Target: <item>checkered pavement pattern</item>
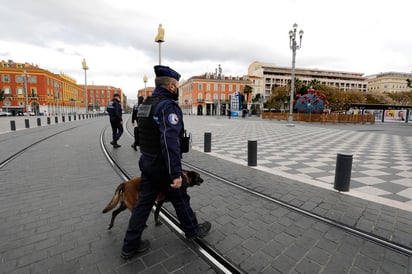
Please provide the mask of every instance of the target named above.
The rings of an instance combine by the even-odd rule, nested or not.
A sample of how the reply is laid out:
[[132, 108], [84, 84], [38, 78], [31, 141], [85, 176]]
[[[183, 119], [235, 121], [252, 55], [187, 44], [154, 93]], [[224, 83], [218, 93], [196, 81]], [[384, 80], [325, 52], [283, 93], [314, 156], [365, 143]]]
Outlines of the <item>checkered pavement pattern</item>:
[[185, 126], [192, 134], [193, 138], [192, 145], [194, 149], [203, 150], [205, 132], [212, 132], [212, 152], [234, 162], [240, 162], [247, 163], [248, 151], [248, 140], [257, 141], [257, 166], [276, 172], [292, 175], [304, 182], [307, 179], [334, 186], [337, 153], [352, 155], [352, 168], [350, 186], [350, 190], [395, 201], [412, 205], [412, 136], [402, 136], [378, 133], [371, 130], [359, 131], [347, 130], [318, 126], [308, 126], [298, 123], [293, 127], [288, 127], [285, 123], [265, 120], [215, 118], [203, 119], [201, 124], [198, 119], [188, 116], [185, 120]]

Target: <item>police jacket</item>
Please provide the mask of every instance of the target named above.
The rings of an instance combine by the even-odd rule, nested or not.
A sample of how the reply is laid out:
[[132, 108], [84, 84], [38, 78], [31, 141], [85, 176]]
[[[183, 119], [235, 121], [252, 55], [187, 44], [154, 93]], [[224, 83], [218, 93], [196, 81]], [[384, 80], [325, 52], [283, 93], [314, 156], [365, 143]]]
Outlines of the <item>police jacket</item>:
[[122, 110], [121, 105], [117, 99], [111, 99], [113, 100], [109, 101], [107, 108], [107, 112], [109, 113], [110, 119], [112, 121], [122, 121]]
[[181, 161], [182, 156], [180, 148], [180, 138], [184, 129], [182, 112], [176, 100], [176, 96], [164, 88], [160, 87], [156, 87], [152, 95], [146, 99], [144, 103], [140, 105], [138, 115], [139, 135], [140, 149], [142, 153], [156, 154], [160, 155], [171, 178], [173, 179], [180, 177], [182, 172]]

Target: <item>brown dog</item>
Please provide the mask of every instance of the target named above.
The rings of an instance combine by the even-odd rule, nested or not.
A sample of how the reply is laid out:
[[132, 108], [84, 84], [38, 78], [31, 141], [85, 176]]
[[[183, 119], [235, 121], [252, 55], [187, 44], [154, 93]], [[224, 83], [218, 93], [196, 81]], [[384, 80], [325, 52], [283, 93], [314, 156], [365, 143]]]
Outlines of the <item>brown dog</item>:
[[[115, 191], [114, 195], [112, 199], [106, 207], [104, 208], [103, 213], [105, 213], [113, 209], [120, 201], [120, 205], [117, 209], [112, 212], [112, 217], [108, 228], [109, 230], [113, 227], [116, 216], [121, 212], [127, 209], [132, 210], [135, 204], [139, 198], [140, 189], [141, 177], [135, 177], [130, 180], [119, 184]], [[203, 180], [200, 176], [198, 172], [192, 171], [183, 170], [182, 176], [184, 184], [185, 182], [189, 188], [190, 187], [203, 183]], [[155, 219], [155, 224], [160, 225], [161, 223], [158, 217], [163, 203], [168, 201], [165, 193], [160, 192], [156, 200]]]

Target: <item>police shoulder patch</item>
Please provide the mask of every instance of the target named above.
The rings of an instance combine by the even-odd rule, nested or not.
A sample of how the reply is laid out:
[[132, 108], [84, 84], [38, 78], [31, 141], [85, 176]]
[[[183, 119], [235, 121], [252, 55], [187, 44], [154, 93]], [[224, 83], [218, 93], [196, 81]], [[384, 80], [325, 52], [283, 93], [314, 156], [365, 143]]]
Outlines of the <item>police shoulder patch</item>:
[[168, 119], [169, 123], [173, 125], [177, 125], [179, 121], [179, 120], [178, 116], [174, 113], [172, 113], [168, 115]]

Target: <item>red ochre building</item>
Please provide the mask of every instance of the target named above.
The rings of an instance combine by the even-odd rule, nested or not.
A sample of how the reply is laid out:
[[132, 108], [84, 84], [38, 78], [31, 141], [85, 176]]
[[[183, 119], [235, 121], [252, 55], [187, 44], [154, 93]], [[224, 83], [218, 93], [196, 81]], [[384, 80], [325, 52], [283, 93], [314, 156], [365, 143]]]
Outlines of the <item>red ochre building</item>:
[[[221, 75], [220, 80], [214, 73], [206, 73], [202, 75], [190, 77], [189, 79], [182, 82], [179, 87], [179, 103], [184, 114], [201, 115], [226, 115], [229, 109], [232, 111], [232, 114], [239, 114], [244, 106], [249, 107], [252, 99], [252, 94], [244, 94], [245, 86], [251, 86], [251, 80], [246, 76], [227, 76]], [[220, 113], [218, 110], [220, 104]]]
[[[182, 80], [179, 86], [179, 104], [184, 114], [201, 115], [217, 115], [217, 109], [219, 104], [218, 99], [220, 94], [221, 115], [226, 115], [230, 105], [230, 109], [234, 112], [240, 112], [242, 105], [250, 106], [252, 96], [250, 93], [247, 97], [244, 93], [244, 89], [246, 85], [251, 85], [251, 80], [246, 76], [239, 77], [227, 76], [222, 75], [220, 80], [214, 74], [206, 73], [202, 75], [190, 77], [188, 80]], [[145, 99], [153, 94], [155, 87], [146, 87], [137, 91], [137, 96], [143, 96]], [[243, 95], [243, 102], [237, 98], [239, 95]]]
[[63, 73], [56, 74], [29, 63], [16, 63], [11, 60], [0, 62], [0, 89], [3, 94], [3, 100], [0, 100], [0, 110], [17, 115], [27, 112], [31, 112], [37, 115], [58, 115], [79, 113], [86, 113], [86, 101], [88, 106], [88, 112], [104, 112], [109, 100], [112, 98], [114, 93], [119, 93], [122, 97], [122, 102], [126, 103], [127, 99], [119, 88], [108, 86], [87, 85], [87, 100], [85, 100], [86, 89], [84, 85], [78, 85], [75, 79]]
[[145, 98], [149, 97], [150, 96], [151, 96], [154, 91], [155, 88], [153, 87], [146, 87], [142, 89], [139, 89], [137, 92], [137, 97], [142, 96]]

